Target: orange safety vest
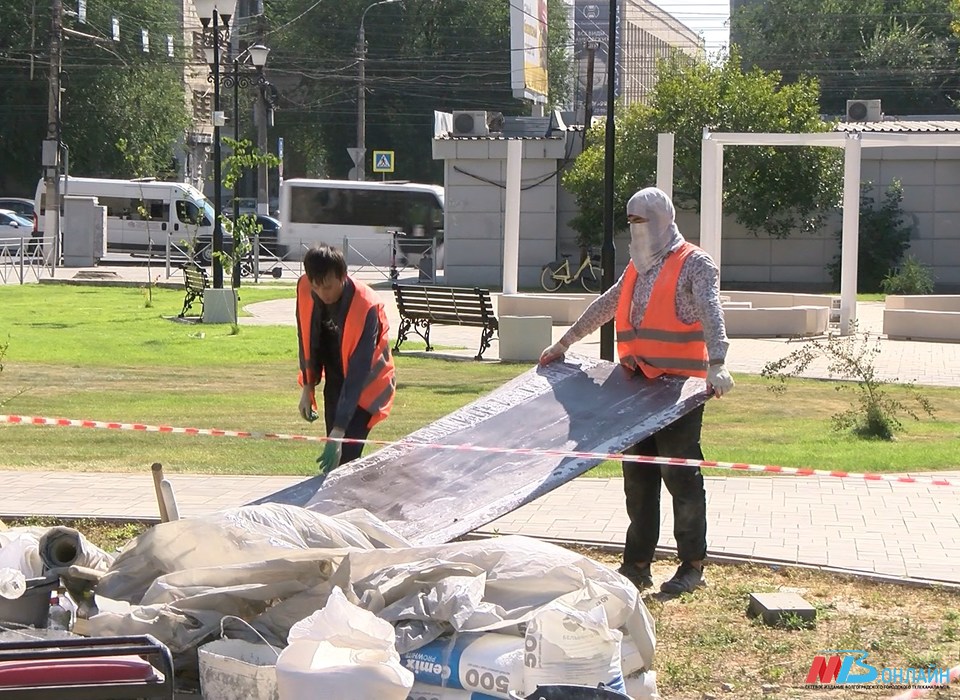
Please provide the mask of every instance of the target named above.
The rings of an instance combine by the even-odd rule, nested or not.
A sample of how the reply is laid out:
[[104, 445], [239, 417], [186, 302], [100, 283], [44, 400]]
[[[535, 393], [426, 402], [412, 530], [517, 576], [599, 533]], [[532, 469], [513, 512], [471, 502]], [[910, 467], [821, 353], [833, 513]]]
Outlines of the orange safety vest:
[[622, 365], [633, 370], [639, 370], [650, 379], [666, 374], [706, 378], [708, 358], [702, 323], [685, 324], [678, 318], [675, 302], [680, 273], [686, 258], [698, 248], [686, 241], [682, 246], [668, 255], [656, 278], [639, 330], [630, 323], [630, 313], [638, 274], [632, 263], [627, 265], [615, 318], [618, 356]]
[[[371, 367], [363, 386], [358, 405], [372, 416], [367, 426], [371, 428], [388, 416], [392, 406], [396, 385], [395, 370], [388, 338], [389, 325], [383, 304], [373, 290], [363, 282], [353, 280], [355, 292], [346, 316], [341, 341], [341, 358], [343, 370], [346, 374], [350, 359], [360, 341], [369, 309], [375, 307], [378, 313], [380, 330], [373, 356]], [[299, 376], [299, 383], [303, 385], [305, 371], [307, 381], [315, 386], [321, 377], [315, 377], [311, 366], [311, 335], [314, 300], [309, 281], [306, 275], [301, 275], [297, 285], [297, 310], [304, 367]]]

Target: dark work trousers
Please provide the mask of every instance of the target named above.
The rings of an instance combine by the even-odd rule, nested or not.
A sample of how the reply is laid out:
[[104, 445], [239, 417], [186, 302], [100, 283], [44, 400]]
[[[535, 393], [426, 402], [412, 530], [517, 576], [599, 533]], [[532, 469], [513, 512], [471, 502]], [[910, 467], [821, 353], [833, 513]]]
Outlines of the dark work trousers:
[[[325, 381], [323, 394], [324, 398], [324, 415], [327, 434], [332, 429], [341, 387], [340, 383]], [[369, 412], [361, 408], [357, 407], [344, 435], [345, 438], [363, 440], [368, 437], [370, 429], [368, 425], [372, 416]], [[364, 443], [342, 443], [340, 465], [360, 458], [364, 447]]]
[[[674, 533], [678, 548], [678, 557], [682, 562], [701, 561], [706, 557], [706, 497], [703, 478], [699, 467], [658, 465], [624, 461], [623, 468], [626, 508], [630, 523], [627, 533], [623, 559], [625, 564], [653, 561], [660, 530], [660, 496], [662, 479], [673, 499]], [[704, 405], [697, 408], [624, 452], [630, 454], [703, 460], [700, 442]]]

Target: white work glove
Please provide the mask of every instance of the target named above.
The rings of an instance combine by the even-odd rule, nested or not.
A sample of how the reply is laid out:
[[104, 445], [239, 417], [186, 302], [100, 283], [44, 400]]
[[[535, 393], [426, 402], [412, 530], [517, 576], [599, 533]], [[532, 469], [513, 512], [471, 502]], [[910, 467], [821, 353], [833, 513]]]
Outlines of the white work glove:
[[312, 422], [318, 418], [318, 414], [313, 407], [313, 388], [304, 384], [302, 391], [298, 409], [301, 416], [304, 420]]
[[562, 341], [559, 341], [543, 350], [539, 359], [539, 364], [544, 365], [548, 364], [558, 359], [562, 359], [569, 346]]
[[735, 383], [732, 377], [726, 368], [725, 364], [709, 365], [706, 381], [708, 386], [708, 392], [712, 387], [715, 397], [720, 398], [734, 387]]

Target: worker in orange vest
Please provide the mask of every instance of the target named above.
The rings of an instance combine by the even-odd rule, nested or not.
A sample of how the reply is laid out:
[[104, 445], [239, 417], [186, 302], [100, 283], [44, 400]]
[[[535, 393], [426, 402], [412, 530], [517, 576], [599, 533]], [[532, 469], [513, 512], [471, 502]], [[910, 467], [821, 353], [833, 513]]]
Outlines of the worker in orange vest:
[[304, 273], [297, 283], [297, 328], [298, 332], [301, 393], [298, 412], [306, 421], [317, 419], [315, 388], [323, 377], [323, 410], [328, 440], [318, 462], [324, 474], [360, 456], [363, 449], [363, 442], [341, 442], [342, 438], [365, 441], [372, 427], [389, 415], [395, 392], [395, 371], [388, 339], [389, 326], [383, 304], [374, 290], [362, 282], [349, 277], [343, 252], [334, 247], [323, 245], [307, 250], [303, 258]]
[[[630, 228], [630, 262], [615, 285], [595, 300], [559, 341], [542, 351], [541, 365], [560, 359], [571, 345], [614, 319], [619, 363], [651, 379], [664, 374], [703, 377], [714, 396], [721, 397], [732, 389], [735, 383], [724, 365], [728, 343], [719, 295], [719, 269], [707, 253], [684, 240], [675, 223], [675, 209], [667, 193], [652, 187], [637, 191], [627, 203], [627, 218]], [[675, 536], [681, 564], [672, 578], [661, 585], [661, 592], [676, 594], [693, 591], [704, 584], [703, 563], [706, 556], [706, 502], [703, 477], [698, 466], [654, 465], [623, 461], [626, 508], [630, 520], [620, 573], [642, 590], [654, 586], [650, 567], [659, 537], [661, 480], [673, 498]], [[700, 441], [704, 405], [700, 406], [623, 453], [703, 460]]]

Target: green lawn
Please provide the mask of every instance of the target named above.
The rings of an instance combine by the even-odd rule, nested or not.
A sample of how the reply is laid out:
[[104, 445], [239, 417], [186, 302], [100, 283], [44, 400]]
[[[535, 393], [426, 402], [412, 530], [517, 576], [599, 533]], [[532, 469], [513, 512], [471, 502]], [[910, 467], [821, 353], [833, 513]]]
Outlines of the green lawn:
[[[296, 329], [290, 326], [206, 326], [169, 320], [181, 310], [183, 291], [154, 288], [152, 306], [146, 306], [145, 289], [26, 284], [0, 287], [0, 346], [8, 344], [0, 379], [0, 413], [49, 416], [265, 432], [320, 434], [321, 427], [304, 423], [298, 416]], [[757, 377], [737, 375], [737, 387], [728, 397], [708, 403], [702, 441], [707, 459], [855, 471], [921, 471], [960, 468], [960, 389], [922, 389], [937, 411], [936, 420], [904, 421], [906, 431], [893, 443], [866, 441], [830, 429], [830, 416], [846, 408], [850, 393], [834, 391], [835, 382], [793, 381], [786, 395], [777, 397], [767, 390], [769, 383]], [[172, 471], [262, 474], [314, 474], [319, 445], [276, 441], [180, 436], [83, 429], [0, 425], [0, 469], [140, 470], [157, 461]], [[397, 359], [399, 389], [393, 415], [374, 430], [373, 438], [391, 440], [403, 436], [498, 387], [527, 369], [525, 365], [456, 361], [400, 355]], [[242, 303], [293, 295], [290, 287], [241, 288]], [[619, 466], [608, 462], [590, 474], [619, 474]], [[906, 395], [904, 386], [890, 389]]]

